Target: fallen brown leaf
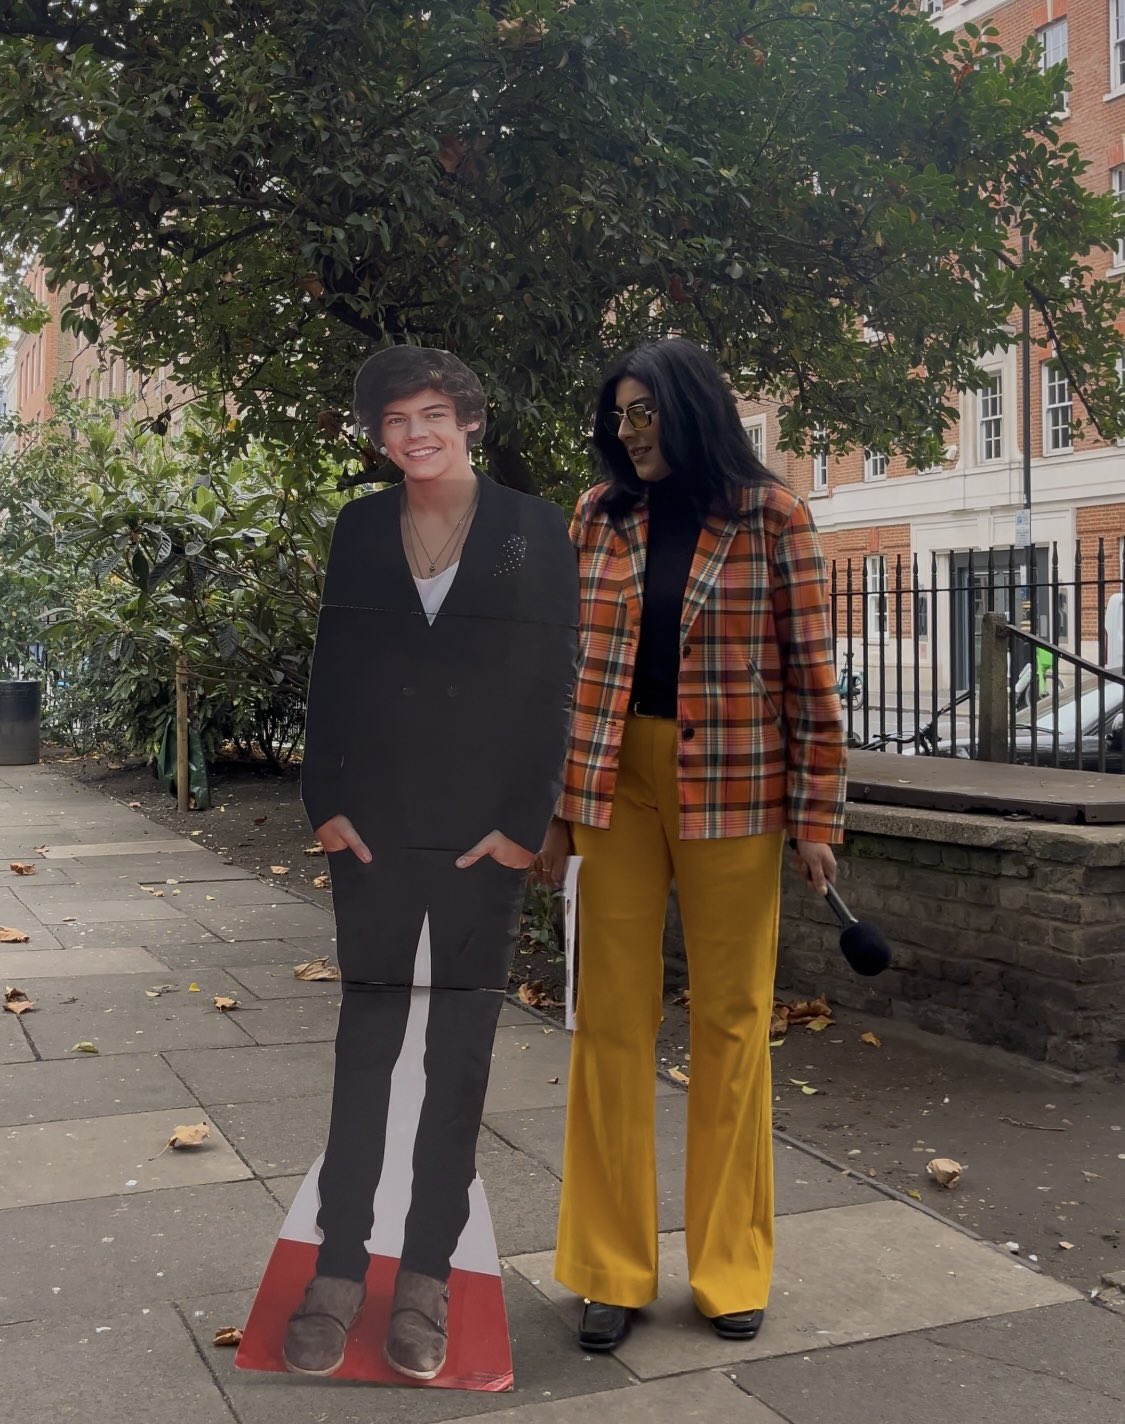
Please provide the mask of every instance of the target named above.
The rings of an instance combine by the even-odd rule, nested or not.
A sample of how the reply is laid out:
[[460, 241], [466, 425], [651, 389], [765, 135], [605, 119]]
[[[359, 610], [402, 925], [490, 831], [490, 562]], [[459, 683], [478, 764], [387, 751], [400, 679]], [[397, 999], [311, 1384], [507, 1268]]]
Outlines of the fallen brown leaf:
[[805, 1026], [809, 1031], [820, 1032], [832, 1025], [832, 1018], [821, 1015], [807, 1022]]
[[1074, 1249], [1074, 1244], [1064, 1240], [1060, 1240], [1058, 1243], [1059, 1248], [1063, 1250], [1070, 1250]]
[[99, 1050], [91, 1041], [81, 1041], [72, 1046], [70, 1051], [94, 1055], [99, 1055]]
[[922, 1200], [921, 1193], [915, 1189], [911, 1189], [906, 1194], [912, 1199], [920, 1201]]
[[139, 801], [134, 801], [127, 803], [130, 809], [140, 809], [143, 804]]
[[825, 996], [821, 995], [812, 1000], [803, 1000], [787, 1003], [780, 1000], [774, 1000], [770, 1031], [770, 1038], [776, 1039], [784, 1036], [790, 1026], [810, 1025], [821, 1019], [825, 1021], [815, 1031], [819, 1031], [832, 1023], [832, 1009]]
[[867, 1032], [861, 1035], [861, 1042], [879, 1049], [882, 1045], [882, 1041], [879, 1036], [872, 1032]]
[[668, 1076], [676, 1082], [686, 1086], [690, 1083], [690, 1075], [686, 1074], [678, 1067], [673, 1067], [668, 1070]]
[[46, 844], [34, 847], [34, 851], [42, 856], [49, 850], [49, 846]]
[[690, 988], [684, 988], [678, 996], [673, 1001], [676, 1005], [690, 1009], [691, 996], [691, 992]]
[[241, 1343], [243, 1336], [243, 1330], [237, 1327], [221, 1327], [215, 1334], [212, 1342], [214, 1347], [236, 1347]]
[[23, 931], [18, 929], [0, 926], [0, 943], [11, 943], [20, 944], [29, 943], [30, 935]]
[[294, 969], [294, 977], [305, 982], [324, 981], [334, 982], [340, 980], [340, 972], [338, 968], [330, 963], [327, 956], [324, 956], [296, 965]]
[[320, 889], [329, 888], [330, 884], [330, 877], [328, 873], [324, 873], [315, 877], [312, 882], [313, 887]]
[[283, 876], [289, 874], [289, 867], [282, 865], [270, 865], [270, 873], [276, 876]]
[[544, 988], [541, 980], [523, 982], [519, 985], [517, 996], [521, 1002], [536, 1008], [561, 1007], [560, 1001], [552, 999]]
[[165, 895], [165, 890], [149, 886], [144, 887], [149, 894], [156, 898], [163, 898]]
[[34, 1003], [23, 990], [9, 985], [5, 990], [4, 997], [4, 1009], [18, 1016], [33, 1009]]
[[956, 1187], [965, 1169], [962, 1164], [953, 1159], [945, 1158], [934, 1158], [927, 1165], [927, 1171], [931, 1178], [939, 1185], [948, 1189]]
[[262, 816], [254, 819], [254, 825], [260, 825], [265, 824], [268, 819], [268, 816]]
[[164, 1150], [171, 1148], [175, 1149], [192, 1148], [199, 1146], [209, 1137], [210, 1132], [209, 1125], [205, 1122], [192, 1125], [181, 1125], [176, 1127], [169, 1139]]
[[232, 997], [221, 995], [215, 995], [213, 1000], [214, 1006], [219, 1012], [229, 1012], [241, 1007], [240, 1001]]
[[318, 843], [304, 848], [303, 854], [310, 857], [321, 856], [325, 854], [324, 848]]
[[18, 876], [29, 876], [37, 873], [37, 866], [31, 863], [16, 861], [10, 863], [10, 871], [14, 873]]

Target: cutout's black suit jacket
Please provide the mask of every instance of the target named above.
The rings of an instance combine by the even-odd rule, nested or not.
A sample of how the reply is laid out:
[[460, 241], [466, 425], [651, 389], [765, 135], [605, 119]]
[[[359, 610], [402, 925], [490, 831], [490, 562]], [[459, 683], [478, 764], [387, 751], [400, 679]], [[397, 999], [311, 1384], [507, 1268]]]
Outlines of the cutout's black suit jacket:
[[578, 587], [576, 557], [561, 510], [546, 501], [505, 488], [480, 475], [480, 498], [451, 588], [432, 627], [422, 609], [402, 544], [400, 522], [402, 491], [397, 487], [358, 498], [342, 509], [334, 532], [312, 666], [301, 793], [314, 830], [335, 814], [348, 815], [368, 845], [465, 851], [494, 828], [529, 850], [538, 851], [558, 795], [569, 725], [577, 637]]

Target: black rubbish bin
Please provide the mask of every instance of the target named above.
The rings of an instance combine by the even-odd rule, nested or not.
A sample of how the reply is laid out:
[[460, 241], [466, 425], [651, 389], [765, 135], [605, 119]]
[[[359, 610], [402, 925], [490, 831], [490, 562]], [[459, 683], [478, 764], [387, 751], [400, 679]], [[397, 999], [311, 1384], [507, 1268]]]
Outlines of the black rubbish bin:
[[39, 680], [0, 680], [0, 765], [35, 765], [40, 761], [41, 687]]

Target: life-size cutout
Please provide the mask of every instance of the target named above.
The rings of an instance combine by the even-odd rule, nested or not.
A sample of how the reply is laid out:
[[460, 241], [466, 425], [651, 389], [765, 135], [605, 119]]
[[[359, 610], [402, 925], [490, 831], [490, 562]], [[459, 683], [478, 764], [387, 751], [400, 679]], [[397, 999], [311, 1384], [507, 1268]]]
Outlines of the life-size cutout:
[[330, 862], [342, 988], [331, 1118], [325, 1152], [298, 1193], [259, 1289], [236, 1361], [243, 1368], [488, 1390], [510, 1388], [512, 1370], [499, 1267], [475, 1154], [494, 1037], [518, 930], [524, 885], [560, 789], [576, 650], [577, 570], [562, 511], [474, 473], [468, 451], [483, 435], [486, 408], [479, 380], [449, 352], [395, 346], [368, 359], [356, 380], [356, 418], [402, 473], [402, 484], [352, 501], [339, 515], [330, 555], [312, 668], [302, 785], [304, 807]]

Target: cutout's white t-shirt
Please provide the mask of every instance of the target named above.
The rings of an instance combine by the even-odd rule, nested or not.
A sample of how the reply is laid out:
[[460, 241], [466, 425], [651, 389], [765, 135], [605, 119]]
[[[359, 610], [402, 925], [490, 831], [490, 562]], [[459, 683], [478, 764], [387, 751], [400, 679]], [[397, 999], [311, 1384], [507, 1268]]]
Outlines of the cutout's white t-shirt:
[[429, 623], [432, 626], [453, 581], [459, 565], [459, 559], [442, 572], [430, 578], [413, 577], [420, 599]]

